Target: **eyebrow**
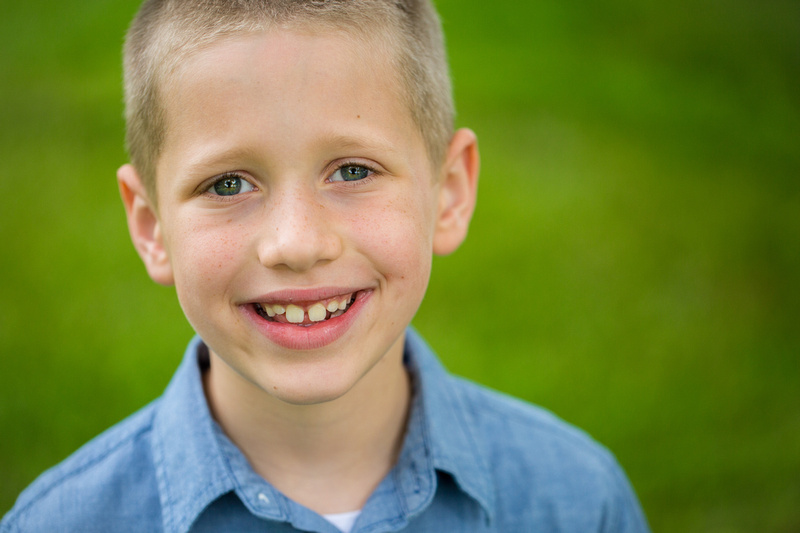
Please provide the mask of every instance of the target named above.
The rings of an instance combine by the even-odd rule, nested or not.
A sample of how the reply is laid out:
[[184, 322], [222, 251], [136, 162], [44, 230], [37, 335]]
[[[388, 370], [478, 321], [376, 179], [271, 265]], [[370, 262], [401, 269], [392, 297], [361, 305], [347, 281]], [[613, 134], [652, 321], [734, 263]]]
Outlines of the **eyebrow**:
[[208, 168], [217, 166], [222, 167], [244, 159], [255, 157], [254, 151], [240, 147], [233, 147], [219, 152], [212, 149], [199, 151], [201, 153], [189, 157], [189, 161], [184, 168], [182, 174], [193, 177], [199, 175], [204, 175], [208, 174]]
[[[331, 151], [367, 151], [370, 155], [383, 154], [392, 159], [403, 153], [395, 144], [384, 138], [374, 135], [346, 135], [335, 133], [321, 135], [312, 145], [317, 149], [321, 148]], [[234, 146], [217, 152], [212, 145], [190, 156], [189, 161], [184, 168], [183, 174], [189, 176], [206, 175], [210, 167], [223, 167], [245, 159], [253, 160], [263, 156], [256, 149], [249, 147]]]
[[346, 150], [350, 149], [359, 150], [366, 150], [389, 154], [390, 156], [399, 154], [401, 151], [397, 148], [395, 144], [384, 138], [373, 135], [369, 136], [363, 135], [344, 135], [332, 133], [321, 138], [320, 142], [326, 146], [333, 147]]

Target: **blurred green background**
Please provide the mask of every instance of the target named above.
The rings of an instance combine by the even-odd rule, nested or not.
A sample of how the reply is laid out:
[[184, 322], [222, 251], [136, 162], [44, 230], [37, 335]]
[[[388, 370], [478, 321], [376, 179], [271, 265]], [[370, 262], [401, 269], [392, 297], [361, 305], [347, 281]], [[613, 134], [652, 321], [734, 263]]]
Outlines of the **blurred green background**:
[[[536, 2], [439, 0], [448, 37], [460, 124], [474, 128], [481, 139], [483, 167], [479, 206], [468, 242], [453, 256], [436, 260], [429, 294], [415, 322], [451, 370], [541, 405], [583, 428], [614, 451], [629, 474], [655, 531], [708, 532], [800, 532], [800, 3], [794, 0], [607, 1], [541, 0]], [[119, 55], [123, 33], [138, 4], [134, 1], [86, 0], [79, 2], [3, 2], [0, 13], [0, 176], [8, 194], [0, 201], [0, 275], [0, 515], [10, 508], [21, 488], [94, 435], [161, 394], [191, 334], [172, 291], [151, 283], [129, 242], [113, 173], [124, 161]]]

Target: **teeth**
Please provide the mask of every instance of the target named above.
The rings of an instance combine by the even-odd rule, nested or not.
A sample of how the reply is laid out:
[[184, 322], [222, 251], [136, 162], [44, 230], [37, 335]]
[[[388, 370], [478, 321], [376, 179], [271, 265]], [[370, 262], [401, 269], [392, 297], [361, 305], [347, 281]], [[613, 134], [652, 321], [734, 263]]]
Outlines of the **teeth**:
[[309, 319], [313, 322], [319, 322], [325, 320], [327, 312], [326, 308], [322, 303], [318, 303], [311, 306], [308, 310], [308, 315]]
[[308, 319], [312, 322], [321, 322], [327, 319], [330, 312], [330, 318], [341, 316], [348, 307], [353, 294], [328, 301], [326, 305], [324, 302], [318, 302], [310, 306], [306, 311], [303, 307], [293, 304], [286, 305], [261, 303], [261, 307], [268, 317], [272, 318], [278, 315], [285, 315], [286, 321], [295, 324], [302, 324], [305, 320], [306, 313], [308, 313]]
[[286, 317], [287, 321], [291, 323], [296, 323], [298, 324], [304, 322], [304, 311], [302, 308], [292, 304], [290, 304], [285, 308]]

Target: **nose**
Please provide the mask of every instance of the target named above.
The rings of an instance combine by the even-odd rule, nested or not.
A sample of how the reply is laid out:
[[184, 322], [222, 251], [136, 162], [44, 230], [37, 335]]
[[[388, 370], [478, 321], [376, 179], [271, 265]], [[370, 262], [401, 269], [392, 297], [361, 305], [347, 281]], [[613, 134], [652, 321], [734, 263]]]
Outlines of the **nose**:
[[260, 262], [266, 267], [301, 272], [307, 271], [317, 265], [324, 264], [336, 259], [342, 253], [342, 241], [336, 230], [331, 211], [319, 200], [314, 191], [307, 187], [297, 187], [283, 192], [277, 192], [270, 201], [265, 203], [265, 221], [259, 243], [258, 253]]

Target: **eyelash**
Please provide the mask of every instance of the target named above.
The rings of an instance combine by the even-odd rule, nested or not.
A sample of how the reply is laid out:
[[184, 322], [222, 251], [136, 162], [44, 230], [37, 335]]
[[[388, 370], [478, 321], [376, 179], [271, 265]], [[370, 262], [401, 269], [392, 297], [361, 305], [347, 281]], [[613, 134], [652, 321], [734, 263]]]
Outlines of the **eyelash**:
[[[367, 184], [373, 181], [375, 177], [380, 175], [381, 173], [372, 166], [359, 161], [351, 161], [345, 161], [337, 165], [333, 171], [331, 172], [326, 180], [332, 183], [339, 183], [344, 186], [353, 187], [359, 187]], [[347, 181], [345, 180], [329, 181], [331, 177], [346, 167], [359, 167], [365, 169], [369, 172], [369, 175], [363, 179]]]
[[[254, 190], [258, 190], [257, 186], [253, 184], [251, 180], [247, 179], [245, 176], [238, 172], [233, 171], [229, 171], [213, 178], [212, 179], [209, 184], [202, 189], [202, 193], [212, 197], [217, 201], [228, 202], [236, 200], [242, 193], [231, 195], [225, 195], [210, 193], [214, 186], [224, 180], [234, 178], [246, 183]], [[253, 191], [244, 191], [248, 193]]]

